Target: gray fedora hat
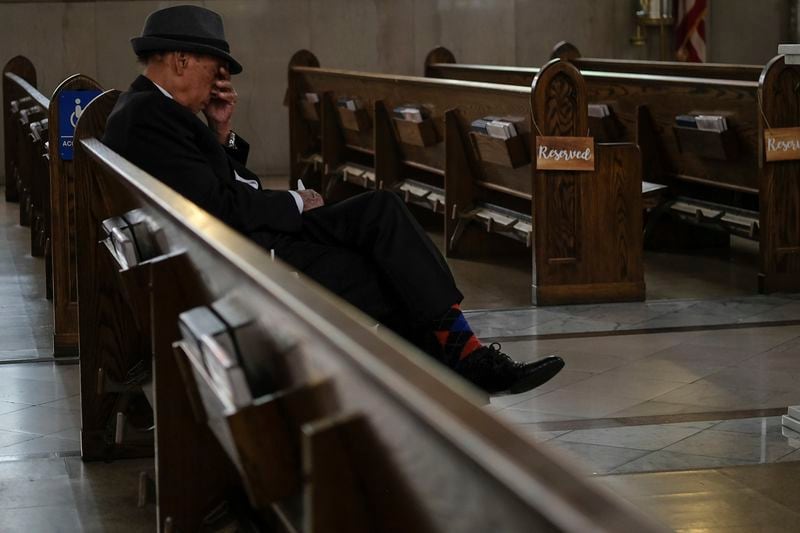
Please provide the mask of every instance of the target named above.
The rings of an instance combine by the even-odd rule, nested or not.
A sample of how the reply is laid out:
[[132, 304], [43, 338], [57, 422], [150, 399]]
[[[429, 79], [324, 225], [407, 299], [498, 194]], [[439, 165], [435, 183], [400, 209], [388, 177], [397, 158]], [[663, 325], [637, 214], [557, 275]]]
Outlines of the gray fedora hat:
[[229, 61], [230, 74], [239, 74], [243, 68], [230, 54], [230, 47], [225, 38], [222, 18], [217, 13], [201, 7], [184, 5], [161, 9], [150, 14], [146, 19], [141, 36], [132, 38], [131, 42], [134, 52], [138, 55], [149, 52], [184, 51], [212, 55]]

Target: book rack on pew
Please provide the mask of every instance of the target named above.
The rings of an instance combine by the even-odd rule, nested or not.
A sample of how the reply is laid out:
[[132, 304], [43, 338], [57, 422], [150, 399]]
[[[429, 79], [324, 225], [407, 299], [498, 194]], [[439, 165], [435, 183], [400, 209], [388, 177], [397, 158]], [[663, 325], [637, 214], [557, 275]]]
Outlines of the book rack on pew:
[[[581, 59], [576, 48], [562, 42], [554, 52], [555, 56], [567, 58], [580, 68], [587, 87], [589, 102], [608, 105], [620, 127], [617, 140], [634, 142], [640, 147], [643, 164], [643, 180], [670, 187], [668, 203], [656, 211], [709, 230], [695, 230], [683, 245], [728, 244], [728, 235], [733, 234], [759, 241], [760, 258], [758, 282], [759, 292], [800, 291], [800, 161], [768, 161], [765, 156], [765, 132], [772, 128], [800, 127], [800, 113], [788, 86], [800, 83], [800, 67], [786, 64], [782, 56], [776, 57], [762, 67], [743, 65], [696, 65], [673, 63]], [[439, 79], [456, 79], [527, 86], [541, 72], [538, 68], [459, 64], [448, 50], [439, 48], [429, 54], [425, 69], [427, 75]], [[706, 131], [675, 126], [675, 117], [687, 113], [725, 116], [729, 126], [726, 131]], [[660, 233], [671, 242], [683, 232], [677, 224]], [[648, 222], [648, 228], [658, 235], [658, 225]]]
[[[582, 173], [537, 170], [532, 163], [536, 137], [532, 111], [543, 134], [554, 136], [586, 136], [587, 126], [586, 108], [575, 104], [586, 101], [585, 85], [576, 68], [557, 60], [544, 68], [553, 74], [530, 87], [386, 75], [320, 68], [318, 60], [309, 51], [300, 51], [290, 61], [287, 98], [290, 120], [291, 179], [314, 183], [329, 199], [337, 199], [343, 182], [360, 188], [394, 190], [408, 202], [443, 216], [446, 255], [466, 258], [520, 246], [529, 246], [533, 271], [532, 300], [539, 305], [644, 299], [642, 261], [640, 160], [635, 146], [597, 144], [597, 170]], [[520, 134], [507, 140], [469, 131], [472, 121], [488, 116], [516, 117]], [[357, 128], [344, 123], [338, 101], [357, 102], [363, 117]], [[391, 114], [391, 110], [411, 103], [426, 111], [423, 122], [405, 121]], [[564, 98], [546, 97], [555, 90], [563, 90]], [[494, 238], [489, 234], [498, 234], [509, 239]], [[567, 111], [553, 113], [558, 106]]]

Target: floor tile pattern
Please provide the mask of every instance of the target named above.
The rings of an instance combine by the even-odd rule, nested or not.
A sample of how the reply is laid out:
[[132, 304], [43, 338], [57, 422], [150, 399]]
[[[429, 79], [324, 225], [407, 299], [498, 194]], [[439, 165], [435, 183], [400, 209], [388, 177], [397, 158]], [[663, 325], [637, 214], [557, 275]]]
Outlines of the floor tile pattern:
[[706, 468], [724, 466], [773, 463], [790, 460], [800, 451], [800, 440], [785, 435], [781, 428], [780, 417], [762, 417], [750, 419], [719, 420], [679, 423], [612, 427], [597, 429], [562, 431], [538, 431], [535, 426], [522, 424], [517, 426], [534, 439], [560, 451], [584, 473], [593, 474], [625, 473]]
[[778, 323], [800, 323], [800, 294], [755, 295], [701, 300], [692, 299], [663, 301], [653, 300], [642, 302], [522, 308], [499, 310], [476, 310], [464, 312], [480, 338], [505, 340], [521, 337], [598, 333], [686, 329]]
[[[17, 359], [33, 359], [42, 357], [51, 358], [53, 353], [52, 304], [45, 299], [44, 286], [44, 261], [40, 258], [35, 258], [30, 255], [30, 230], [18, 225], [18, 206], [0, 200], [0, 360]], [[0, 186], [0, 195], [5, 194]]]
[[[777, 416], [730, 420], [724, 413], [800, 404], [800, 326], [750, 327], [726, 330], [704, 330], [699, 328], [724, 324], [784, 323], [800, 319], [800, 295], [754, 296], [714, 289], [715, 300], [652, 301], [647, 303], [519, 309], [469, 313], [470, 321], [482, 337], [503, 337], [505, 350], [517, 359], [528, 360], [558, 352], [567, 361], [567, 368], [550, 382], [526, 394], [493, 398], [487, 407], [591, 477], [679, 531], [720, 531], [791, 530], [800, 517], [800, 435], [786, 435]], [[3, 532], [150, 531], [155, 527], [155, 506], [135, 507], [138, 473], [152, 469], [152, 460], [84, 464], [79, 457], [80, 404], [78, 366], [34, 361], [40, 357], [50, 357], [52, 350], [52, 310], [42, 293], [42, 261], [28, 256], [28, 229], [16, 226], [16, 208], [0, 203], [0, 359], [32, 359], [28, 364], [0, 364], [0, 528]], [[456, 265], [456, 276], [465, 288], [484, 286], [484, 300], [506, 307], [515, 303], [497, 296], [499, 285], [486, 287], [486, 273], [496, 268], [488, 264], [483, 267]], [[666, 423], [642, 423], [642, 419], [716, 412], [717, 418]], [[553, 334], [628, 332], [639, 330], [649, 333], [549, 339], [534, 337]], [[605, 427], [580, 430], [563, 423], [610, 419]], [[749, 277], [748, 265], [734, 265], [736, 276]], [[560, 430], [542, 430], [542, 423], [560, 423]], [[695, 331], [656, 332], [665, 328], [688, 328]], [[516, 281], [530, 282], [517, 274]]]
[[596, 482], [613, 491], [629, 501], [637, 508], [645, 511], [661, 520], [666, 526], [678, 532], [742, 533], [757, 532], [796, 532], [800, 518], [800, 462], [793, 463], [736, 467], [722, 467], [713, 469], [603, 476], [594, 478]]

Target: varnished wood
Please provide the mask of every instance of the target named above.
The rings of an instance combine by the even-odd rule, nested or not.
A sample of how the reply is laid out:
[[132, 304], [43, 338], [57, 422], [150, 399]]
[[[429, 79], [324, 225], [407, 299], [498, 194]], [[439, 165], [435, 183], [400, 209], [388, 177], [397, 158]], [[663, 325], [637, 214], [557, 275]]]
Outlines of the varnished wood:
[[375, 153], [375, 172], [378, 189], [392, 189], [402, 178], [402, 158], [398, 144], [391, 132], [392, 124], [389, 112], [383, 101], [375, 101], [375, 135], [374, 139]]
[[438, 46], [430, 51], [427, 55], [424, 63], [425, 67], [424, 74], [425, 77], [431, 77], [431, 75], [428, 71], [430, 66], [436, 64], [451, 63], [455, 63], [456, 61], [454, 54], [448, 49], [442, 46]]
[[[798, 220], [792, 188], [775, 195], [775, 175], [788, 176], [776, 181], [785, 183], [798, 182], [792, 162], [778, 167], [765, 166], [763, 158], [764, 126], [760, 109], [794, 109], [794, 89], [789, 81], [800, 69], [796, 66], [786, 66], [778, 56], [763, 67], [747, 66], [664, 64], [657, 62], [631, 62], [628, 68], [614, 61], [592, 60], [592, 64], [575, 59], [574, 65], [594, 69], [583, 71], [590, 102], [609, 103], [624, 129], [623, 139], [634, 141], [641, 147], [645, 180], [670, 185], [672, 194], [694, 197], [700, 184], [704, 197], [739, 209], [760, 210], [760, 231], [790, 242]], [[791, 265], [776, 269], [777, 264], [792, 265], [796, 254], [794, 245], [776, 246], [769, 241], [759, 246], [760, 261], [759, 288], [761, 292], [800, 290], [800, 279]], [[459, 64], [455, 62], [429, 65], [427, 70], [432, 76], [465, 80], [527, 85], [540, 70], [535, 68]], [[674, 126], [675, 116], [688, 113], [719, 114], [727, 117], [729, 130], [723, 133], [686, 131]], [[772, 127], [796, 127], [800, 124], [790, 112], [778, 119], [769, 119]]]
[[[588, 484], [535, 444], [484, 410], [446, 371], [388, 332], [376, 335], [369, 322], [348, 306], [305, 279], [297, 279], [285, 265], [270, 261], [266, 252], [91, 138], [81, 146], [90, 154], [94, 172], [101, 173], [107, 189], [119, 191], [104, 197], [113, 201], [124, 196], [144, 209], [163, 230], [171, 250], [181, 250], [180, 262], [167, 260], [152, 265], [153, 316], [157, 414], [163, 401], [172, 408], [184, 409], [181, 420], [195, 422], [186, 399], [175, 393], [180, 387], [159, 386], [162, 346], [178, 338], [176, 320], [179, 310], [233, 294], [264, 328], [301, 341], [286, 362], [290, 364], [278, 385], [289, 390], [326, 379], [334, 382], [338, 422], [351, 413], [364, 422], [339, 427], [331, 434], [338, 445], [327, 453], [316, 452], [308, 463], [321, 479], [332, 478], [324, 472], [342, 472], [357, 485], [340, 483], [335, 496], [362, 509], [368, 504], [370, 531], [457, 531], [462, 532], [556, 530], [655, 531], [659, 528]], [[205, 440], [176, 435], [184, 452], [179, 464], [163, 466], [182, 469], [184, 477], [175, 481], [185, 499], [205, 500], [204, 477], [227, 470], [215, 452], [210, 454]], [[313, 516], [310, 504], [297, 497], [272, 504], [280, 518], [294, 530], [310, 530], [303, 517]], [[196, 529], [173, 514], [170, 522], [177, 529], [191, 531]], [[158, 421], [159, 456], [162, 432], [171, 429]], [[332, 486], [316, 483], [322, 494]], [[482, 505], [463, 505], [470, 501], [480, 501]]]
[[529, 141], [527, 134], [517, 135], [508, 139], [495, 138], [482, 133], [470, 132], [470, 136], [481, 161], [515, 169], [521, 167], [530, 163], [531, 161], [528, 151]]
[[[40, 208], [43, 191], [39, 185], [42, 169], [41, 163], [37, 158], [41, 149], [31, 135], [30, 125], [46, 117], [49, 101], [35, 86], [35, 72], [24, 57], [18, 56], [9, 63], [8, 68], [17, 68], [26, 76], [32, 77], [34, 83], [10, 70], [3, 73], [4, 95], [5, 104], [10, 111], [10, 102], [18, 101], [16, 114], [9, 113], [4, 117], [11, 136], [6, 158], [9, 165], [8, 169], [11, 173], [12, 191], [20, 205], [19, 214], [19, 224], [32, 229], [32, 254], [42, 255], [35, 245], [37, 240], [36, 236], [42, 225], [43, 215]], [[23, 113], [27, 117], [23, 121]]]
[[[534, 171], [534, 211], [535, 245], [533, 297], [541, 305], [600, 301], [612, 294], [618, 300], [643, 300], [645, 293], [642, 260], [642, 236], [641, 162], [637, 146], [630, 144], [596, 145], [595, 172], [554, 171], [538, 169]], [[531, 100], [538, 133], [545, 136], [580, 136], [587, 128], [586, 86], [578, 70], [572, 64], [554, 59], [544, 67], [533, 82]]]
[[[296, 189], [296, 181], [308, 166], [299, 160], [305, 156], [320, 152], [319, 122], [313, 125], [312, 121], [308, 121], [304, 127], [291, 129], [289, 138], [291, 158], [290, 165], [291, 186]], [[288, 75], [287, 98], [287, 105], [291, 123], [300, 123], [300, 117], [309, 112], [303, 107], [306, 102], [305, 97], [299, 100], [291, 98], [292, 95], [309, 93], [308, 89], [298, 84], [297, 80]], [[319, 66], [319, 62], [313, 54], [305, 49], [294, 54], [290, 61], [290, 66]], [[319, 106], [311, 105], [311, 109], [315, 114], [319, 113]]]
[[435, 144], [438, 140], [435, 128], [431, 119], [425, 119], [420, 122], [414, 122], [393, 117], [393, 122], [400, 142], [420, 147], [426, 147]]
[[453, 239], [460, 220], [460, 215], [474, 209], [476, 200], [475, 184], [479, 181], [483, 181], [483, 174], [468, 144], [468, 139], [463, 127], [464, 122], [458, 110], [452, 109], [445, 112], [445, 139], [447, 156], [444, 177], [446, 201], [445, 216], [445, 248], [447, 256], [458, 256], [459, 252], [466, 253], [473, 250], [465, 250], [469, 245], [463, 242], [457, 247]]
[[[291, 85], [321, 95], [322, 121], [321, 153], [325, 171], [325, 194], [332, 194], [336, 170], [347, 162], [374, 168], [383, 176], [390, 168], [393, 185], [408, 178], [444, 192], [446, 253], [462, 256], [476, 255], [500, 248], [509, 253], [509, 243], [486, 237], [506, 230], [506, 235], [531, 246], [531, 231], [524, 235], [491, 225], [477, 234], [468, 227], [471, 208], [489, 204], [521, 215], [527, 219], [532, 205], [519, 200], [533, 198], [531, 154], [534, 150], [535, 126], [531, 119], [531, 89], [492, 84], [387, 75], [312, 67], [292, 66], [290, 70]], [[411, 103], [422, 105], [437, 138], [445, 138], [449, 132], [452, 139], [444, 143], [403, 142], [405, 129], [416, 125], [395, 123], [394, 128], [385, 128], [382, 122], [390, 109]], [[497, 139], [475, 133], [463, 134], [467, 144], [452, 140], [468, 130], [473, 121], [490, 115], [514, 117], [519, 134], [507, 140]], [[334, 102], [343, 97], [355, 99], [373, 113], [374, 135], [342, 127], [339, 109], [335, 109]], [[565, 112], [560, 106], [572, 97], [571, 89], [555, 81], [552, 90], [568, 92], [548, 96], [545, 106], [557, 121]], [[575, 124], [564, 119], [569, 127], [552, 134], [568, 136], [585, 136], [589, 130], [585, 109], [582, 116]], [[308, 127], [308, 121], [295, 114], [290, 116], [290, 129], [294, 132]], [[575, 105], [586, 107], [587, 100], [585, 84], [581, 78], [575, 89], [579, 99]], [[470, 180], [470, 185], [458, 189], [459, 201], [448, 201], [455, 180]], [[613, 249], [620, 238], [611, 231], [603, 236], [607, 241], [605, 250]], [[452, 126], [445, 132], [445, 113], [456, 108]], [[584, 213], [578, 210], [575, 215], [582, 224], [595, 225], [596, 221], [584, 220]], [[303, 93], [289, 94], [289, 100], [296, 103], [303, 98]], [[588, 283], [585, 277], [576, 276], [573, 284]], [[448, 166], [460, 169], [460, 176], [447, 170]], [[565, 277], [571, 275], [572, 267], [563, 267]], [[628, 254], [641, 254], [641, 249], [630, 248]], [[607, 183], [608, 179], [600, 174], [599, 182]], [[468, 173], [463, 172], [467, 165], [474, 168]], [[497, 246], [491, 245], [482, 241], [497, 241]], [[291, 153], [292, 160], [303, 154]], [[449, 172], [452, 179], [441, 179]], [[606, 290], [602, 295], [614, 299]], [[379, 179], [385, 189], [388, 182]]]
[[666, 75], [671, 76], [686, 76], [691, 77], [749, 81], [758, 81], [763, 66], [720, 63], [699, 63], [668, 61], [650, 61], [597, 58], [584, 58], [576, 46], [566, 41], [561, 41], [555, 45], [551, 55], [551, 59], [560, 58], [571, 62], [583, 71], [595, 70], [600, 71]]
[[[115, 410], [118, 394], [98, 394], [98, 368], [113, 382], [121, 383], [126, 382], [128, 371], [143, 360], [149, 361], [150, 345], [149, 329], [142, 330], [141, 310], [133, 309], [126, 293], [146, 290], [149, 282], [147, 267], [137, 267], [126, 273], [120, 273], [120, 266], [100, 242], [103, 237], [100, 224], [104, 219], [122, 214], [136, 207], [135, 203], [107, 187], [99, 175], [90, 172], [89, 163], [79, 144], [81, 139], [101, 134], [105, 127], [105, 120], [119, 95], [119, 91], [107, 91], [86, 106], [76, 128], [74, 150], [76, 247], [74, 253], [76, 257], [78, 301], [82, 304], [79, 319], [81, 370], [81, 439], [82, 457], [86, 460], [105, 460], [111, 458], [152, 455], [152, 447], [115, 446], [107, 438], [108, 428], [116, 414]], [[62, 272], [70, 273], [67, 257], [60, 252], [55, 261], [60, 261]], [[70, 285], [63, 277], [57, 287], [62, 290]], [[123, 276], [129, 286], [126, 292], [123, 288]], [[64, 305], [70, 301], [61, 299], [60, 303]], [[60, 211], [61, 216], [69, 213]], [[62, 297], [70, 294], [61, 292]]]
[[306, 482], [305, 495], [306, 531], [317, 533], [350, 533], [380, 531], [401, 533], [411, 531], [422, 533], [436, 531], [427, 518], [417, 512], [413, 494], [395, 468], [365, 416], [357, 414], [344, 414], [310, 423], [304, 427], [303, 457]]
[[[62, 91], [101, 90], [100, 84], [85, 75], [77, 74], [64, 80], [54, 91], [49, 112], [49, 172], [50, 194], [48, 200], [48, 233], [52, 249], [53, 275], [54, 333], [54, 355], [59, 356], [78, 356], [78, 297], [77, 248], [75, 230], [76, 221], [75, 180], [74, 165], [72, 161], [63, 161], [59, 153], [60, 141], [58, 128], [59, 120], [59, 98]], [[104, 130], [105, 123], [102, 116], [90, 127], [91, 135], [100, 136]], [[104, 114], [111, 109], [103, 109]], [[86, 121], [93, 120], [88, 116]]]
[[[209, 295], [187, 254], [181, 253], [173, 256], [160, 258], [150, 264], [151, 282], [150, 300], [153, 327], [148, 336], [152, 338], [153, 372], [155, 395], [155, 452], [157, 495], [157, 514], [160, 532], [169, 519], [179, 531], [196, 531], [200, 529], [204, 516], [236, 490], [238, 477], [233, 463], [207, 424], [199, 423], [193, 416], [191, 400], [171, 345], [180, 337], [177, 318], [180, 313], [209, 302]], [[110, 185], [120, 190], [120, 195], [131, 195], [130, 191], [118, 182]]]
[[5, 74], [12, 73], [35, 87], [37, 82], [36, 71], [30, 60], [23, 56], [15, 56], [4, 65], [2, 80], [3, 95], [2, 99], [4, 131], [5, 177], [5, 195], [6, 201], [19, 201], [16, 179], [17, 167], [13, 156], [17, 151], [17, 145], [16, 126], [12, 121], [10, 105], [11, 101], [21, 98], [24, 94], [19, 85]]
[[[761, 169], [759, 182], [761, 239], [760, 243], [761, 259], [759, 279], [759, 286], [764, 292], [800, 290], [800, 160], [767, 162], [763, 141], [759, 143], [759, 165]], [[768, 128], [800, 127], [800, 96], [797, 91], [800, 84], [800, 67], [786, 64], [782, 56], [773, 59], [766, 67], [760, 81], [759, 98], [763, 106], [763, 113], [759, 117], [759, 138], [763, 139], [763, 131]]]

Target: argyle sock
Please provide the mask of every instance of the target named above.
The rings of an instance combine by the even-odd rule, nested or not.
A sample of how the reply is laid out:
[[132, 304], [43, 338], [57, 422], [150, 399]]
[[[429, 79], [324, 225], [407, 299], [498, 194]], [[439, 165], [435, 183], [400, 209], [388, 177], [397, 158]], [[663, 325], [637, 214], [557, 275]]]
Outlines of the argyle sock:
[[482, 345], [471, 329], [458, 304], [454, 304], [447, 312], [434, 322], [433, 332], [443, 351], [445, 364], [452, 365], [466, 357]]

